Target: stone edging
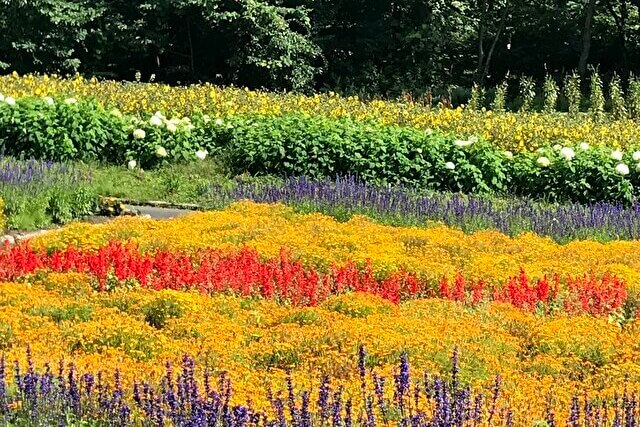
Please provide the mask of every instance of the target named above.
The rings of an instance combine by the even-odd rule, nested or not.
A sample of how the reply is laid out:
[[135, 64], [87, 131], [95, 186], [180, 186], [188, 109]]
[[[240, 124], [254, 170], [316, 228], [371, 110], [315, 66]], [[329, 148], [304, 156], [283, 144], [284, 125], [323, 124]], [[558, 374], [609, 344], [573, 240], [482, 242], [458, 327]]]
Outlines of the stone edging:
[[13, 235], [14, 234], [6, 234], [0, 237], [0, 243], [4, 244], [13, 245], [17, 243], [31, 239], [47, 233], [56, 229], [46, 229], [44, 230], [39, 230], [28, 232], [21, 233]]
[[205, 210], [205, 208], [201, 206], [196, 204], [182, 203], [174, 203], [162, 201], [144, 201], [131, 199], [111, 197], [107, 197], [101, 196], [103, 199], [110, 200], [127, 205], [146, 206], [161, 208], [176, 209], [190, 210], [197, 211]]
[[[195, 204], [189, 204], [173, 203], [162, 201], [144, 201], [112, 197], [99, 196], [105, 199], [128, 205], [143, 206], [171, 209], [176, 209], [196, 211], [206, 210], [202, 206]], [[28, 232], [0, 235], [0, 244], [6, 244], [11, 245], [37, 237], [59, 228], [55, 227], [50, 229], [32, 231]]]

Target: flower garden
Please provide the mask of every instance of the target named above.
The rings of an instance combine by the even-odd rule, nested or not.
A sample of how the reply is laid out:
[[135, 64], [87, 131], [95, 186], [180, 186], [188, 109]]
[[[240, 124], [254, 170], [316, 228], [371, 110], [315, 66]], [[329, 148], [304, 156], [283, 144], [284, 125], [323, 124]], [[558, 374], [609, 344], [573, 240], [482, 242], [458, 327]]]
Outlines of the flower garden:
[[[636, 121], [588, 114], [489, 112], [429, 107], [413, 102], [366, 101], [330, 95], [277, 94], [203, 85], [185, 87], [15, 74], [0, 78], [0, 191], [4, 229], [57, 228], [0, 249], [0, 418], [2, 425], [299, 427], [450, 426], [635, 426], [640, 420], [640, 312], [640, 127]], [[100, 196], [196, 203], [200, 211], [166, 221], [122, 216], [97, 225], [83, 220], [102, 209]]]

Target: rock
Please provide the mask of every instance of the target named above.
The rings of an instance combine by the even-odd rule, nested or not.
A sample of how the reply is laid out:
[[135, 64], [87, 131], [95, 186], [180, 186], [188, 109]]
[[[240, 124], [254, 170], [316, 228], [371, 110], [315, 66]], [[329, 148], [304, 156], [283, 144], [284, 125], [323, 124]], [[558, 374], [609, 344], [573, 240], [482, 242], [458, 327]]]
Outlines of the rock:
[[11, 235], [5, 235], [1, 237], [2, 244], [14, 245], [15, 243], [15, 238]]

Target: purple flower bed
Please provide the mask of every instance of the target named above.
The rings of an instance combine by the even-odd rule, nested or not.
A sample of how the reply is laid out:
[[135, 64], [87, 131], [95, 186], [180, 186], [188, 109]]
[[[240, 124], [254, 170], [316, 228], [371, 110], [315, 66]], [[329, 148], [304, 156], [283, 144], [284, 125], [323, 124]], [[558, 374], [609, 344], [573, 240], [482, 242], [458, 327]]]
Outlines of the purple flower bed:
[[48, 225], [52, 223], [65, 223], [75, 218], [88, 215], [94, 210], [96, 202], [96, 196], [88, 193], [88, 185], [91, 180], [91, 176], [75, 167], [64, 163], [56, 163], [48, 161], [28, 160], [24, 161], [6, 157], [0, 157], [0, 196], [3, 200], [10, 227], [22, 229], [36, 228]]
[[[368, 374], [365, 349], [361, 346], [358, 357], [358, 368], [362, 395], [353, 401], [340, 386], [332, 386], [329, 376], [322, 377], [316, 398], [307, 391], [297, 392], [289, 375], [286, 390], [274, 394], [268, 387], [266, 391], [272, 410], [270, 414], [252, 409], [251, 405], [232, 405], [232, 382], [224, 373], [217, 378], [217, 387], [207, 371], [198, 379], [194, 360], [184, 355], [181, 371], [176, 375], [169, 363], [160, 385], [156, 387], [144, 382], [135, 384], [132, 390], [124, 390], [118, 372], [110, 385], [100, 374], [80, 373], [71, 365], [60, 364], [56, 373], [47, 365], [43, 372], [36, 372], [27, 349], [29, 362], [25, 373], [15, 363], [13, 384], [7, 384], [7, 367], [4, 357], [0, 359], [0, 420], [3, 425], [67, 426], [72, 425], [121, 426], [162, 426], [201, 427], [210, 426], [233, 427], [374, 427], [378, 425], [409, 427], [443, 427], [489, 425], [510, 426], [515, 424], [513, 413], [500, 402], [501, 380], [497, 376], [492, 392], [486, 397], [461, 384], [459, 380], [458, 351], [454, 351], [450, 378], [412, 373], [406, 354], [402, 355], [394, 376], [390, 381], [374, 373]], [[608, 407], [606, 403], [596, 403], [586, 399], [582, 406], [575, 396], [570, 409], [569, 426], [637, 425], [639, 419], [637, 397], [625, 392]], [[548, 408], [544, 418], [548, 426], [556, 426], [556, 415]], [[392, 386], [393, 398], [385, 391]], [[426, 407], [434, 409], [428, 413], [420, 409]], [[312, 398], [316, 404], [312, 411]]]
[[232, 201], [245, 199], [269, 203], [279, 202], [292, 205], [303, 211], [319, 211], [344, 219], [356, 214], [364, 214], [381, 221], [395, 224], [420, 225], [432, 220], [470, 232], [483, 229], [495, 229], [510, 235], [531, 232], [551, 237], [560, 242], [586, 238], [604, 241], [619, 239], [636, 239], [640, 237], [640, 204], [628, 207], [603, 202], [589, 205], [573, 204], [548, 204], [520, 198], [499, 199], [485, 196], [471, 196], [447, 193], [422, 193], [415, 189], [398, 186], [378, 187], [365, 183], [352, 175], [331, 180], [312, 180], [305, 178], [291, 178], [278, 182], [239, 182], [231, 186], [212, 185], [208, 191], [215, 205], [223, 205]]

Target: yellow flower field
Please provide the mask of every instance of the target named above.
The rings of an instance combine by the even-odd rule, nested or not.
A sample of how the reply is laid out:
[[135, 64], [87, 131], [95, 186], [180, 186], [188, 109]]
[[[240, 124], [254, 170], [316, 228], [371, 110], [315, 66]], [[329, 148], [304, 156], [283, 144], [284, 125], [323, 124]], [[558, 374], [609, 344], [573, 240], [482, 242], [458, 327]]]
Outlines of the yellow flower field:
[[148, 116], [156, 111], [179, 116], [187, 116], [197, 112], [204, 112], [221, 117], [233, 115], [254, 114], [276, 115], [293, 113], [313, 116], [348, 117], [359, 120], [374, 120], [384, 124], [394, 124], [425, 129], [438, 129], [464, 137], [476, 135], [494, 142], [505, 149], [517, 151], [535, 150], [541, 146], [556, 143], [571, 145], [586, 142], [592, 145], [605, 145], [622, 149], [640, 139], [640, 125], [632, 120], [614, 120], [596, 121], [586, 114], [573, 117], [563, 113], [544, 114], [538, 113], [509, 113], [475, 112], [462, 109], [432, 109], [414, 102], [397, 102], [377, 100], [367, 102], [355, 97], [345, 98], [330, 94], [308, 96], [289, 93], [272, 93], [231, 88], [221, 88], [208, 84], [177, 87], [153, 83], [132, 83], [109, 81], [88, 80], [79, 76], [64, 78], [55, 75], [47, 76], [26, 75], [20, 76], [14, 73], [0, 78], [0, 93], [14, 97], [33, 96], [65, 96], [94, 97], [104, 105], [117, 107], [124, 112]]
[[[284, 369], [292, 369], [295, 384], [309, 388], [317, 384], [320, 376], [326, 372], [345, 385], [348, 393], [357, 399], [359, 383], [356, 365], [358, 344], [366, 344], [370, 366], [386, 376], [392, 375], [400, 353], [407, 351], [414, 375], [424, 370], [446, 374], [452, 350], [457, 345], [461, 353], [461, 380], [489, 393], [496, 373], [501, 373], [504, 383], [504, 403], [514, 408], [518, 425], [530, 424], [543, 416], [546, 398], [552, 393], [556, 403], [565, 407], [577, 387], [595, 396], [601, 393], [612, 395], [614, 387], [621, 387], [627, 374], [632, 388], [640, 381], [640, 370], [634, 362], [640, 355], [640, 330], [635, 323], [623, 329], [606, 321], [587, 317], [541, 317], [519, 311], [507, 305], [493, 304], [471, 310], [456, 303], [436, 300], [418, 300], [395, 306], [371, 295], [353, 294], [334, 297], [315, 308], [293, 308], [267, 301], [221, 296], [210, 297], [191, 292], [127, 290], [110, 293], [93, 292], [82, 275], [70, 273], [35, 278], [29, 283], [0, 283], [0, 334], [3, 352], [9, 360], [25, 360], [25, 347], [30, 345], [37, 367], [49, 362], [54, 365], [62, 358], [74, 362], [79, 370], [112, 372], [120, 368], [126, 386], [134, 380], [160, 378], [165, 360], [177, 364], [184, 353], [192, 355], [200, 368], [207, 366], [215, 372], [227, 371], [233, 380], [235, 397], [241, 404], [249, 398], [260, 407], [266, 407], [264, 388], [268, 382], [278, 389], [284, 388]], [[179, 308], [159, 326], [148, 309], [161, 300]]]
[[512, 238], [495, 231], [481, 231], [469, 234], [443, 226], [429, 228], [407, 227], [395, 227], [377, 224], [360, 216], [344, 223], [322, 214], [298, 214], [287, 206], [239, 202], [222, 211], [198, 213], [167, 221], [159, 221], [125, 217], [104, 225], [74, 224], [34, 239], [32, 245], [61, 249], [71, 245], [83, 248], [95, 248], [105, 245], [112, 240], [132, 241], [144, 249], [168, 249], [189, 250], [206, 247], [226, 248], [255, 247], [263, 256], [276, 257], [283, 246], [291, 249], [292, 255], [309, 265], [326, 265], [349, 261], [364, 262], [369, 258], [377, 271], [388, 272], [402, 268], [434, 280], [460, 272], [469, 278], [481, 278], [489, 282], [503, 282], [524, 268], [530, 277], [539, 278], [546, 274], [579, 275], [592, 271], [598, 275], [612, 273], [625, 280], [631, 289], [637, 289], [640, 284], [640, 241], [617, 241], [604, 244], [586, 240], [561, 245], [548, 238], [527, 234]]

